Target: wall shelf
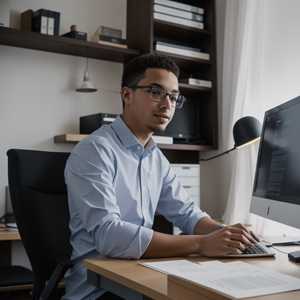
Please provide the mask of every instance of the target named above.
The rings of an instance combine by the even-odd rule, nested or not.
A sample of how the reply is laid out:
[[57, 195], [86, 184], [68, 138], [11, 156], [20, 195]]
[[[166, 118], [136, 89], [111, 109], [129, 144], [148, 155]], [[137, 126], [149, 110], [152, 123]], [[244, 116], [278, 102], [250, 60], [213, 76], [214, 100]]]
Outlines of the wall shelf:
[[[214, 148], [208, 145], [200, 145], [180, 144], [158, 144], [158, 145], [160, 149], [169, 150], [174, 150], [195, 151], [208, 151], [213, 149]], [[68, 133], [66, 134], [65, 134], [54, 136], [54, 142], [57, 143], [65, 143], [74, 144], [79, 142], [89, 135], [82, 134], [78, 134]]]
[[0, 27], [0, 44], [3, 45], [18, 47], [37, 50], [76, 56], [105, 60], [122, 63], [140, 54], [140, 52], [136, 50], [103, 45], [94, 42], [90, 42], [58, 36], [50, 36], [32, 32], [27, 32], [5, 27]]

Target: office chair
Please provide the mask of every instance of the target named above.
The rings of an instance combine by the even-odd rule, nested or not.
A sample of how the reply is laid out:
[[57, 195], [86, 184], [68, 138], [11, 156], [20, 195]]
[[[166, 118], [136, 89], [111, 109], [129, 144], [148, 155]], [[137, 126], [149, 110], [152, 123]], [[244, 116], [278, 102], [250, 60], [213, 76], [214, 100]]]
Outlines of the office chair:
[[33, 300], [40, 300], [53, 299], [53, 295], [57, 292], [57, 285], [63, 277], [66, 271], [72, 264], [70, 259], [71, 253], [71, 246], [69, 242], [69, 216], [66, 187], [64, 179], [64, 169], [69, 153], [50, 152], [29, 150], [12, 149], [7, 152], [8, 160], [8, 178], [12, 204], [20, 234], [26, 251], [32, 266], [34, 278], [33, 291]]

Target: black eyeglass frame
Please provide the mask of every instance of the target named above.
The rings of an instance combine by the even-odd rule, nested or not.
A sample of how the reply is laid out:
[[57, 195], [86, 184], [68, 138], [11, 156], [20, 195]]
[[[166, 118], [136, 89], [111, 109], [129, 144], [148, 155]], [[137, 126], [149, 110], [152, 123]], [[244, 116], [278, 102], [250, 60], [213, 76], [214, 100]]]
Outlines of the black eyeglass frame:
[[[162, 100], [167, 96], [168, 96], [172, 103], [176, 103], [175, 104], [176, 109], [181, 109], [183, 106], [186, 100], [186, 98], [183, 94], [182, 96], [179, 92], [176, 96], [169, 92], [167, 92], [167, 90], [162, 87], [158, 85], [137, 85], [128, 87], [134, 90], [139, 89], [150, 89], [148, 92], [151, 93], [152, 97], [155, 98], [155, 97], [153, 94], [151, 89], [153, 88], [155, 88], [159, 89], [164, 92], [163, 94], [161, 93], [159, 97], [161, 101]], [[174, 98], [175, 96], [175, 100]]]

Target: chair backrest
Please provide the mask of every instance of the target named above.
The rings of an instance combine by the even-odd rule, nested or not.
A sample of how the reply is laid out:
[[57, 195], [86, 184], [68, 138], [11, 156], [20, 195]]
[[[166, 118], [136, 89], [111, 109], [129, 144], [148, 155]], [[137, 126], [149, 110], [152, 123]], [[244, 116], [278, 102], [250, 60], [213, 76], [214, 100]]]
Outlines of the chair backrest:
[[45, 284], [49, 279], [57, 265], [70, 259], [72, 249], [69, 240], [69, 214], [67, 200], [67, 193], [64, 178], [64, 169], [69, 153], [37, 151], [31, 150], [12, 149], [7, 152], [8, 160], [8, 178], [12, 204], [18, 227], [24, 246], [32, 266], [34, 277], [34, 294], [39, 296]]

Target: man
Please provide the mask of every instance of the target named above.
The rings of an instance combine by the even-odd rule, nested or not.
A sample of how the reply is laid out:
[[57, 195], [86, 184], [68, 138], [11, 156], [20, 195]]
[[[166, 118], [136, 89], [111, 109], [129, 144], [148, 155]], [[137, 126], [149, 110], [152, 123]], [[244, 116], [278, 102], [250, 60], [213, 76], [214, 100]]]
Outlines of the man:
[[[71, 243], [73, 247], [72, 257], [79, 260], [66, 277], [66, 299], [95, 299], [105, 292], [95, 288], [87, 283], [86, 270], [81, 263], [84, 258], [97, 255], [121, 258], [135, 258], [184, 256], [192, 254], [214, 256], [239, 252], [255, 241], [247, 230], [241, 224], [224, 228], [189, 201], [187, 195], [170, 168], [168, 161], [153, 141], [151, 137], [155, 130], [164, 130], [172, 119], [176, 108], [181, 106], [184, 99], [179, 93], [178, 82], [179, 70], [176, 64], [167, 57], [149, 54], [138, 57], [127, 64], [123, 72], [121, 96], [123, 103], [123, 114], [110, 125], [101, 127], [75, 147], [67, 163], [65, 174], [68, 192], [70, 215]], [[186, 235], [175, 236], [152, 231], [155, 210], [163, 215], [181, 229]], [[104, 295], [101, 299], [111, 299]]]

